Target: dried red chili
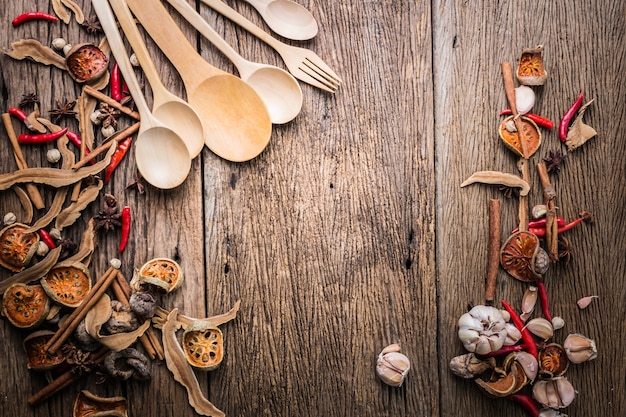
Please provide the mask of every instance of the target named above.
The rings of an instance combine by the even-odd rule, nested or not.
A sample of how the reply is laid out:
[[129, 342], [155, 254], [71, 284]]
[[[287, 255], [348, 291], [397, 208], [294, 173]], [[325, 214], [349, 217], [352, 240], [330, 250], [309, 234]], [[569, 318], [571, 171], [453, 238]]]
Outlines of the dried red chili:
[[132, 135], [118, 144], [117, 148], [115, 152], [111, 158], [111, 162], [107, 167], [105, 171], [105, 184], [108, 183], [112, 174], [126, 154], [130, 148], [132, 140]]
[[118, 250], [119, 253], [122, 253], [126, 246], [129, 238], [130, 232], [131, 218], [131, 214], [130, 207], [126, 206], [121, 210], [121, 233], [122, 233], [120, 242]]
[[20, 121], [24, 122], [27, 118], [28, 114], [19, 108], [12, 107], [8, 109], [8, 113], [13, 116], [17, 117]]
[[43, 229], [38, 229], [38, 233], [42, 241], [51, 249], [53, 249], [57, 247], [57, 246], [53, 239], [47, 230]]
[[14, 27], [16, 27], [25, 22], [35, 20], [58, 21], [58, 17], [42, 12], [27, 12], [22, 14], [21, 14], [13, 19], [12, 23]]
[[536, 344], [531, 333], [526, 327], [520, 317], [518, 313], [504, 300], [502, 300], [502, 304], [505, 309], [509, 314], [511, 316], [511, 320], [515, 326], [521, 333], [522, 337], [523, 344], [526, 350], [536, 358], [538, 356], [538, 352]]
[[581, 91], [577, 99], [565, 114], [561, 120], [559, 126], [559, 137], [560, 141], [564, 143], [566, 141], [569, 128], [570, 124], [583, 103], [584, 95], [583, 91]]
[[527, 394], [518, 392], [518, 393], [511, 394], [505, 397], [506, 398], [519, 404], [525, 409], [529, 416], [534, 417], [539, 417], [540, 413], [537, 403]]
[[[542, 116], [532, 113], [525, 113], [524, 116], [533, 121], [539, 126], [548, 129], [553, 129], [555, 125], [552, 121]], [[500, 116], [505, 116], [512, 115], [512, 109], [505, 109], [500, 112]]]
[[539, 297], [544, 317], [549, 321], [552, 322], [552, 316], [550, 312], [549, 305], [549, 300], [546, 288], [544, 283], [542, 279], [539, 279], [536, 283], [538, 290]]
[[19, 143], [26, 144], [37, 144], [44, 143], [55, 140], [66, 134], [68, 132], [68, 128], [64, 128], [56, 132], [39, 134], [19, 134], [18, 139]]
[[110, 76], [110, 92], [111, 96], [114, 100], [118, 101], [122, 100], [123, 96], [122, 89], [122, 79], [120, 70], [117, 62], [115, 62], [112, 69]]
[[[586, 223], [592, 222], [592, 215], [587, 212], [583, 212], [578, 218], [570, 222], [558, 227], [558, 234], [565, 232], [573, 228], [577, 225], [582, 222], [588, 222]], [[529, 227], [529, 232], [533, 233], [538, 237], [545, 237], [546, 233], [546, 229], [544, 225], [543, 227]]]

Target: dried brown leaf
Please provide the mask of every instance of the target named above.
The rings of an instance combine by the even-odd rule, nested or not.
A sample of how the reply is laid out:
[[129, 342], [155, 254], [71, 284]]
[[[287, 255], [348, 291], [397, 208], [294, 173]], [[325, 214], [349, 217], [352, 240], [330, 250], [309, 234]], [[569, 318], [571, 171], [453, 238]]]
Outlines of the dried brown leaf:
[[592, 127], [584, 123], [582, 119], [585, 112], [588, 107], [594, 100], [592, 99], [581, 107], [576, 118], [569, 129], [565, 143], [570, 151], [572, 151], [581, 146], [587, 141], [597, 135], [597, 131]]
[[67, 70], [64, 57], [62, 57], [52, 49], [43, 45], [38, 41], [34, 39], [23, 39], [13, 42], [11, 45], [12, 51], [5, 51], [5, 54], [17, 60], [22, 60], [26, 58], [30, 58], [45, 65], [53, 65], [63, 70]]
[[73, 224], [81, 215], [82, 210], [83, 210], [99, 196], [99, 193], [103, 186], [103, 180], [98, 180], [96, 184], [88, 186], [80, 192], [78, 199], [60, 212], [55, 221], [55, 228], [60, 230]]

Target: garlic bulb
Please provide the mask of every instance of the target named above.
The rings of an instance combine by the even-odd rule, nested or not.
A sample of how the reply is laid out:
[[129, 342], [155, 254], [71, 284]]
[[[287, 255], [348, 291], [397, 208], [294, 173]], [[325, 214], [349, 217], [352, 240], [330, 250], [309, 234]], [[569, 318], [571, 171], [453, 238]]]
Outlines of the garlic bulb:
[[394, 387], [400, 387], [405, 379], [407, 374], [410, 369], [410, 362], [408, 358], [400, 352], [400, 346], [397, 344], [392, 344], [383, 349], [379, 355], [377, 361], [376, 372], [379, 378], [385, 383]]
[[490, 306], [478, 305], [473, 308], [467, 313], [461, 316], [458, 322], [458, 337], [462, 341], [465, 348], [470, 352], [474, 352], [481, 355], [497, 350], [502, 347], [507, 336], [504, 319], [498, 309]]

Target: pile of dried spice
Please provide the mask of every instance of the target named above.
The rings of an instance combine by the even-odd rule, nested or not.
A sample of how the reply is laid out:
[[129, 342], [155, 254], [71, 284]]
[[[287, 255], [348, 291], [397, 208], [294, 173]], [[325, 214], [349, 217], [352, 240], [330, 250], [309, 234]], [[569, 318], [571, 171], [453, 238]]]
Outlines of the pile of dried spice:
[[[559, 151], [550, 152], [550, 157], [536, 164], [544, 201], [533, 206], [529, 216], [530, 160], [542, 143], [542, 129], [552, 130], [556, 124], [541, 116], [530, 113], [535, 101], [534, 89], [542, 85], [548, 80], [542, 57], [543, 45], [523, 50], [516, 73], [520, 86], [516, 88], [511, 63], [502, 63], [502, 75], [509, 108], [500, 113], [508, 117], [500, 124], [498, 133], [504, 144], [519, 157], [518, 165], [521, 175], [495, 171], [481, 171], [475, 173], [462, 183], [462, 187], [475, 183], [498, 184], [507, 189], [516, 189], [519, 196], [519, 223], [502, 243], [499, 200], [494, 199], [489, 202], [489, 252], [484, 305], [476, 305], [458, 319], [458, 336], [467, 352], [452, 359], [449, 366], [454, 374], [473, 381], [489, 397], [502, 398], [519, 403], [531, 417], [549, 417], [562, 416], [561, 411], [574, 401], [577, 393], [575, 387], [565, 376], [569, 366], [597, 358], [597, 349], [593, 339], [573, 332], [562, 339], [557, 331], [565, 326], [563, 318], [551, 315], [544, 277], [551, 263], [570, 261], [569, 241], [562, 235], [579, 223], [592, 221], [591, 213], [584, 212], [575, 220], [568, 222], [556, 214], [557, 193], [549, 178], [550, 173], [558, 174], [560, 165], [566, 157]], [[591, 101], [584, 105], [582, 92], [560, 122], [558, 132], [559, 138], [571, 152], [595, 135], [595, 130], [582, 122], [582, 114]], [[496, 281], [500, 267], [510, 276], [526, 285], [520, 305], [517, 309], [505, 300], [501, 301], [502, 309], [494, 306]], [[586, 307], [596, 297], [590, 296], [577, 301], [580, 308]], [[534, 316], [537, 301], [541, 306], [542, 316]]]

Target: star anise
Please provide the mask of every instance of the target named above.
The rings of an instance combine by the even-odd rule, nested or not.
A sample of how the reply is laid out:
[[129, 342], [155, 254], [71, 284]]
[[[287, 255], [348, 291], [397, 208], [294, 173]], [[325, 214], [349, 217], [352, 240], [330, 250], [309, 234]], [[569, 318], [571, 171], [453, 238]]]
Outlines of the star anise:
[[561, 165], [567, 157], [567, 154], [562, 154], [560, 150], [554, 151], [556, 152], [550, 151], [549, 153], [549, 157], [543, 159], [547, 164], [547, 172], [550, 173], [554, 171], [557, 175], [560, 171]]
[[145, 187], [142, 181], [142, 176], [138, 173], [137, 173], [133, 182], [126, 186], [126, 189], [136, 189], [139, 194], [141, 195], [145, 193]]
[[40, 102], [38, 97], [36, 93], [28, 93], [22, 95], [22, 100], [19, 102], [18, 107], [22, 109], [33, 104], [39, 104]]
[[499, 185], [499, 190], [503, 192], [505, 198], [509, 199], [513, 197], [518, 197], [519, 195], [519, 188], [515, 187], [509, 187], [502, 185], [500, 187]]
[[105, 103], [101, 102], [99, 105], [98, 114], [97, 112], [96, 120], [101, 123], [103, 127], [113, 126], [115, 129], [117, 126], [117, 118], [121, 113], [120, 111]]
[[59, 256], [59, 259], [63, 259], [67, 258], [76, 253], [78, 246], [75, 242], [69, 239], [65, 238], [63, 238], [58, 242], [58, 246], [62, 247], [61, 248], [61, 252]]
[[55, 100], [57, 108], [49, 111], [49, 115], [55, 115], [54, 122], [56, 124], [65, 117], [72, 116], [76, 116], [77, 112], [73, 110], [73, 109], [77, 101], [66, 101], [65, 104], [60, 104], [59, 100]]
[[94, 218], [96, 223], [94, 228], [96, 232], [102, 229], [106, 232], [113, 230], [117, 227], [121, 227], [121, 214], [119, 210], [116, 198], [110, 194], [106, 194], [104, 198], [105, 202], [104, 207]]
[[571, 260], [572, 256], [572, 252], [568, 239], [560, 235], [558, 237], [558, 254], [559, 260], [563, 259], [567, 265], [568, 264], [569, 264]]
[[84, 19], [83, 23], [80, 25], [90, 34], [97, 34], [103, 32], [101, 25], [97, 16], [95, 15], [94, 15]]
[[81, 375], [91, 372], [95, 365], [89, 356], [91, 356], [90, 352], [86, 352], [82, 350], [73, 342], [69, 341], [63, 345], [61, 349], [63, 353], [66, 357], [66, 361], [69, 365], [73, 365], [71, 370], [73, 374]]

